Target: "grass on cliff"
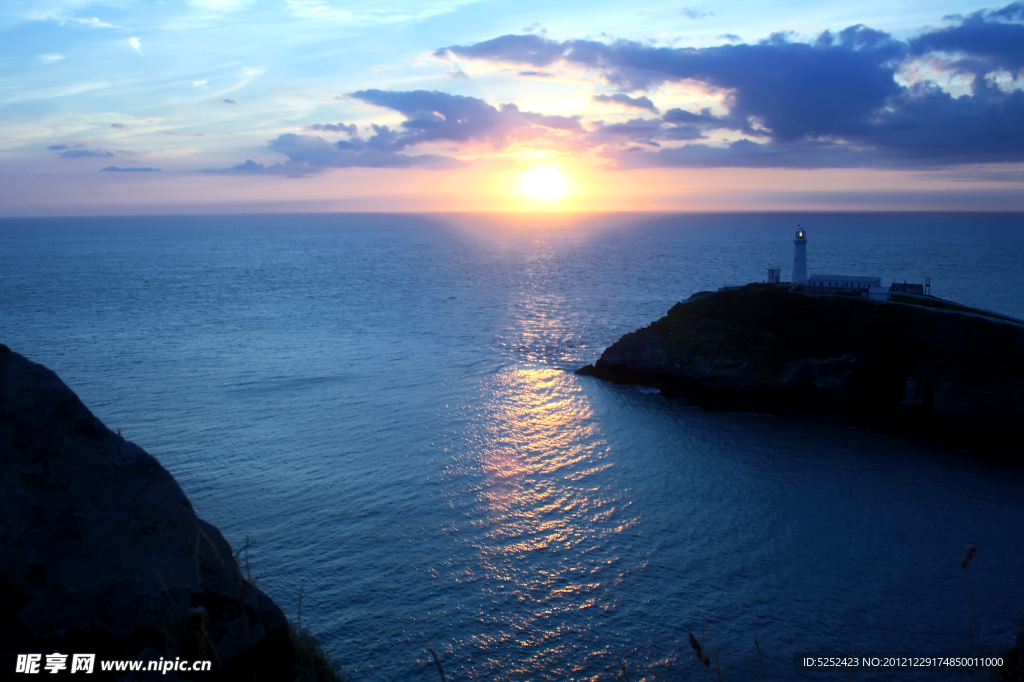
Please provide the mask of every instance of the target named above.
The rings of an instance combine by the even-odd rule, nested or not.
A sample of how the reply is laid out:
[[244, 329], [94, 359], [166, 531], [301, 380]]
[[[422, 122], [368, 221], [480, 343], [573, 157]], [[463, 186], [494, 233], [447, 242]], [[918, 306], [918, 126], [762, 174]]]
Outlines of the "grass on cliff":
[[341, 674], [339, 665], [328, 656], [314, 636], [308, 629], [302, 626], [302, 607], [303, 587], [300, 587], [296, 621], [288, 620], [288, 631], [295, 653], [295, 673], [294, 682], [352, 682], [349, 678]]
[[[340, 672], [340, 665], [333, 661], [310, 631], [302, 625], [302, 606], [303, 588], [300, 587], [296, 620], [288, 619], [288, 636], [292, 643], [294, 652], [294, 671], [293, 682], [352, 682]], [[243, 578], [255, 587], [258, 581], [253, 577], [249, 559], [249, 549], [254, 545], [247, 535], [245, 542], [234, 554], [234, 560], [243, 574]]]
[[288, 630], [295, 652], [295, 671], [294, 682], [351, 682], [350, 679], [341, 674], [338, 665], [332, 661], [309, 630], [294, 622], [289, 620]]

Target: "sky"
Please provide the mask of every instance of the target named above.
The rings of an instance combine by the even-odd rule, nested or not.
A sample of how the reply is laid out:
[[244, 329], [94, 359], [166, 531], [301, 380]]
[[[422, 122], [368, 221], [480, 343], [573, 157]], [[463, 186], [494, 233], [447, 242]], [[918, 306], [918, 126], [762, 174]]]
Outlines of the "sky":
[[[831, 3], [721, 0], [691, 4], [586, 1], [388, 0], [373, 3], [332, 0], [50, 1], [5, 0], [0, 5], [0, 216], [326, 211], [1024, 210], [1024, 2], [990, 5], [948, 1]], [[565, 192], [536, 192], [537, 178], [564, 181]]]

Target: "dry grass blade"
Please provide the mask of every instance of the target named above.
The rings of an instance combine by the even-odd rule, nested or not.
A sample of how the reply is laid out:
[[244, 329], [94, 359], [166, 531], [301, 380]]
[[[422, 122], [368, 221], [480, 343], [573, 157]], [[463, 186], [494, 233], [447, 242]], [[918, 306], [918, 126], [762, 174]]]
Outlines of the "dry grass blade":
[[[965, 547], [961, 562], [961, 566], [965, 571], [965, 577], [967, 588], [967, 617], [968, 639], [968, 648], [969, 652], [973, 657], [973, 637], [972, 614], [972, 593], [970, 577], [970, 573], [967, 569], [977, 550], [976, 545], [970, 544]], [[976, 678], [972, 667], [971, 672], [972, 679]]]
[[750, 656], [751, 663], [754, 670], [756, 678], [757, 678], [758, 682], [762, 682], [762, 678], [759, 669], [758, 671], [757, 663], [753, 657], [754, 656]]
[[693, 648], [698, 659], [703, 659], [702, 648], [700, 643], [693, 634], [694, 633], [690, 632], [688, 634], [690, 646]]
[[[246, 579], [249, 583], [254, 585], [257, 583], [253, 580], [249, 557], [249, 550], [253, 545], [250, 537], [247, 533], [244, 544], [235, 551], [233, 555], [234, 560], [241, 570], [244, 566]], [[199, 537], [197, 534], [197, 544], [196, 551], [198, 557]], [[207, 542], [213, 543], [207, 537]]]
[[428, 647], [428, 650], [431, 655], [433, 659], [433, 662], [437, 669], [441, 678], [442, 682], [446, 682], [446, 677], [443, 668], [439, 659], [435, 651], [432, 647]]
[[961, 563], [962, 568], [966, 570], [968, 567], [970, 562], [975, 555], [977, 550], [976, 546], [972, 545], [967, 545], [964, 550], [964, 553], [962, 558]]
[[754, 637], [755, 645], [761, 665], [764, 676], [765, 681], [767, 681], [767, 677], [766, 668], [765, 669], [763, 658], [756, 635]]
[[626, 667], [623, 661], [620, 656], [616, 655], [616, 658], [619, 664], [625, 682], [631, 682], [627, 672]]

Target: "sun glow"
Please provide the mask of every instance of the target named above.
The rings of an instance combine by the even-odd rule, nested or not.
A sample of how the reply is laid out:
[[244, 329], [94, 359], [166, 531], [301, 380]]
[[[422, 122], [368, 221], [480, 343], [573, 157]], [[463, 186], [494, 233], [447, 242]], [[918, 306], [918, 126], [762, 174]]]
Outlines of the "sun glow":
[[530, 199], [552, 201], [561, 196], [566, 191], [566, 180], [562, 173], [552, 167], [539, 167], [524, 173], [521, 177], [521, 189]]

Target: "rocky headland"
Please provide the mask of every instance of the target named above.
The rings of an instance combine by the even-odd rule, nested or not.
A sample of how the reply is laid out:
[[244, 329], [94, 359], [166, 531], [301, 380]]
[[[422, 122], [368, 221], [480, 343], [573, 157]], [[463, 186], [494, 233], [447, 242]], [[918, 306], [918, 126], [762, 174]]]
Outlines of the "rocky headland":
[[936, 299], [907, 299], [902, 302], [878, 302], [854, 295], [818, 295], [781, 286], [754, 284], [711, 292], [701, 292], [674, 306], [667, 315], [649, 326], [626, 335], [604, 351], [598, 362], [576, 372], [620, 383], [646, 385], [706, 407], [763, 412], [786, 411], [848, 416], [866, 424], [935, 439], [956, 447], [1020, 458], [1024, 432], [1024, 324]]
[[[228, 543], [217, 528], [197, 517], [184, 491], [153, 456], [106, 428], [53, 372], [0, 345], [0, 646], [3, 677], [14, 677], [17, 654], [43, 654], [67, 654], [65, 674], [70, 672], [71, 654], [97, 654], [93, 679], [130, 679], [291, 680], [295, 678], [294, 652], [286, 618], [271, 599], [242, 576]], [[100, 671], [100, 660], [155, 660], [211, 660], [214, 672], [112, 673]]]

